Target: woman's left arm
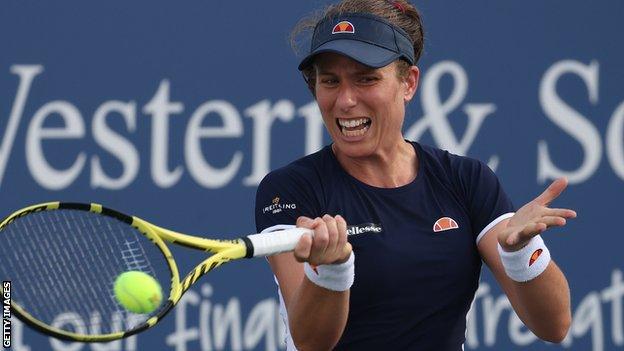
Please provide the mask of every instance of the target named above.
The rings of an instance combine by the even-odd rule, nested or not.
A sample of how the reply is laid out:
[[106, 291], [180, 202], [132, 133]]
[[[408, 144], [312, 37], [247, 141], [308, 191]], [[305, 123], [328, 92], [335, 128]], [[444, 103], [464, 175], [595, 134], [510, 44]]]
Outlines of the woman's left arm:
[[543, 272], [536, 277], [526, 282], [519, 282], [512, 279], [507, 275], [500, 256], [498, 244], [504, 252], [515, 252], [524, 248], [534, 237], [555, 226], [564, 226], [567, 219], [576, 217], [576, 213], [569, 209], [549, 208], [550, 203], [560, 195], [567, 186], [567, 180], [562, 178], [555, 181], [539, 196], [519, 209], [512, 217], [499, 223], [487, 232], [478, 243], [478, 248], [481, 256], [492, 272], [509, 299], [516, 313], [525, 324], [536, 336], [546, 341], [558, 343], [564, 339], [571, 324], [570, 292], [566, 278], [554, 261], [550, 261]]

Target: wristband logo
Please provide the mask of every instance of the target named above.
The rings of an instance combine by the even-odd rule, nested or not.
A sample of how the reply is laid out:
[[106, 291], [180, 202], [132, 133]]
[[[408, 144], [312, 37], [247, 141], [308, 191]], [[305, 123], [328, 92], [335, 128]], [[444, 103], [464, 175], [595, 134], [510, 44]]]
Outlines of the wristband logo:
[[457, 222], [453, 219], [449, 217], [442, 217], [435, 222], [433, 226], [433, 231], [437, 233], [438, 232], [459, 228]]
[[537, 249], [531, 256], [529, 262], [529, 267], [534, 263], [535, 263], [541, 254], [542, 254], [543, 250], [544, 249]]

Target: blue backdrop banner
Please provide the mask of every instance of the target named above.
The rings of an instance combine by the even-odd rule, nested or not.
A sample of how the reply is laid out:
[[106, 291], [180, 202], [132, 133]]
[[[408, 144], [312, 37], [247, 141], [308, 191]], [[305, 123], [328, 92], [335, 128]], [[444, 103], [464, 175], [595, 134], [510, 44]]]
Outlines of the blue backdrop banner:
[[[3, 215], [32, 203], [58, 200], [100, 203], [185, 233], [230, 238], [254, 232], [254, 198], [257, 185], [267, 172], [322, 147], [330, 141], [315, 103], [296, 68], [299, 58], [291, 48], [287, 37], [298, 20], [328, 1], [218, 1], [171, 2], [159, 1], [42, 1], [0, 1], [0, 211]], [[565, 0], [539, 1], [416, 1], [423, 14], [426, 32], [425, 52], [419, 64], [422, 72], [418, 94], [408, 108], [404, 129], [405, 137], [485, 161], [496, 173], [516, 205], [528, 202], [556, 178], [567, 175], [571, 185], [554, 205], [576, 209], [579, 215], [563, 229], [551, 229], [544, 236], [553, 256], [568, 278], [572, 292], [573, 324], [562, 346], [542, 343], [523, 326], [486, 267], [470, 313], [465, 346], [467, 350], [624, 350], [623, 304], [624, 288], [624, 232], [620, 226], [624, 180], [624, 50], [621, 37], [624, 2], [616, 0], [595, 1]], [[51, 350], [279, 350], [285, 348], [275, 284], [266, 260], [249, 260], [222, 267], [201, 280], [166, 319], [154, 329], [121, 341], [92, 345], [64, 342], [39, 335], [15, 319], [11, 325], [12, 350]], [[193, 267], [203, 255], [183, 249], [173, 250], [183, 272]]]

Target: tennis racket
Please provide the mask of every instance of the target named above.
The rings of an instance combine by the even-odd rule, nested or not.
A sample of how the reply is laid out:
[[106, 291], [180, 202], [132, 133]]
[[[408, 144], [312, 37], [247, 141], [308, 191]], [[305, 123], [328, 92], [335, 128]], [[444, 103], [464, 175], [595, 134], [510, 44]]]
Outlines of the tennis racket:
[[[0, 278], [12, 281], [12, 312], [22, 321], [43, 333], [64, 340], [86, 342], [105, 342], [130, 336], [154, 326], [179, 302], [182, 296], [200, 277], [223, 264], [233, 260], [269, 255], [293, 250], [302, 234], [313, 233], [306, 229], [296, 228], [269, 233], [249, 235], [235, 240], [213, 240], [183, 234], [162, 228], [136, 217], [127, 215], [97, 204], [50, 202], [27, 207], [13, 213], [0, 223]], [[114, 297], [113, 287], [116, 276], [127, 271], [141, 271], [152, 276], [160, 283], [163, 290], [163, 303], [150, 314], [134, 314], [124, 309]], [[181, 280], [175, 260], [165, 242], [176, 244], [213, 253]]]

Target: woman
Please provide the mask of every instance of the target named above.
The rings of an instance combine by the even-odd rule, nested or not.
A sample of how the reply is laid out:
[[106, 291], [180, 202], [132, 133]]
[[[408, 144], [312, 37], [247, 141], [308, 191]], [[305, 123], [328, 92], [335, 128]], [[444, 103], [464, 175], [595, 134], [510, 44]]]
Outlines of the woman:
[[537, 198], [516, 211], [491, 170], [481, 162], [403, 139], [401, 130], [407, 105], [415, 95], [420, 71], [415, 65], [424, 47], [422, 24], [417, 10], [406, 1], [346, 0], [328, 8], [315, 26], [310, 54], [299, 65], [316, 100], [333, 143], [318, 152], [268, 174], [259, 186], [256, 201], [256, 222], [259, 231], [274, 231], [294, 225], [311, 229], [315, 235], [302, 237], [294, 252], [271, 257], [269, 261], [278, 285], [289, 350], [462, 350], [465, 338], [466, 314], [477, 289], [482, 261], [490, 268], [519, 316], [536, 335], [551, 342], [562, 342], [571, 322], [569, 289], [565, 277], [552, 260], [539, 234], [551, 226], [561, 226], [577, 215], [572, 210], [547, 207], [566, 187], [566, 179], [557, 180]]

